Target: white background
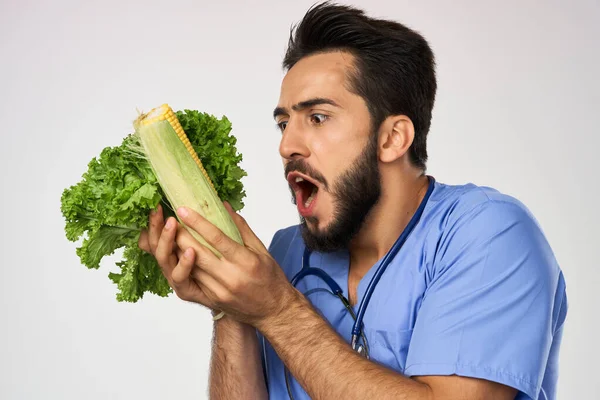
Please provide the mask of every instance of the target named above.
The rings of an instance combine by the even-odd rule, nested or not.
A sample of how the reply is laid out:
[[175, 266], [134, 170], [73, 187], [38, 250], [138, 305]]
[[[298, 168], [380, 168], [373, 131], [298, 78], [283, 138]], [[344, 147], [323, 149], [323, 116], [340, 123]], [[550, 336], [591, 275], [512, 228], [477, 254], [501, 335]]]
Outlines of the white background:
[[[277, 229], [297, 222], [278, 154], [279, 135], [271, 118], [283, 74], [280, 64], [291, 24], [299, 20], [314, 0], [289, 2], [278, 0], [247, 3], [228, 1], [34, 1], [0, 0], [0, 117], [1, 125], [0, 164], [2, 220], [0, 266], [0, 399], [205, 399], [212, 324], [207, 311], [196, 305], [150, 296], [135, 305], [115, 302], [115, 288], [107, 277], [115, 259], [106, 261], [98, 272], [80, 266], [73, 244], [65, 240], [60, 205], [61, 190], [79, 181], [88, 161], [104, 147], [118, 144], [129, 131], [137, 108], [147, 110], [168, 101], [175, 109], [190, 108], [230, 117], [248, 176], [244, 181], [248, 196], [243, 214], [266, 244]], [[561, 355], [559, 399], [593, 399], [600, 393], [597, 364], [600, 357], [598, 318], [600, 274], [598, 260], [600, 241], [597, 185], [600, 105], [600, 13], [597, 1], [426, 1], [365, 1], [352, 3], [366, 8], [369, 14], [399, 20], [424, 33], [434, 49], [438, 64], [439, 90], [429, 142], [429, 173], [444, 183], [474, 183], [492, 186], [519, 198], [534, 212], [552, 245], [566, 275], [570, 308]]]

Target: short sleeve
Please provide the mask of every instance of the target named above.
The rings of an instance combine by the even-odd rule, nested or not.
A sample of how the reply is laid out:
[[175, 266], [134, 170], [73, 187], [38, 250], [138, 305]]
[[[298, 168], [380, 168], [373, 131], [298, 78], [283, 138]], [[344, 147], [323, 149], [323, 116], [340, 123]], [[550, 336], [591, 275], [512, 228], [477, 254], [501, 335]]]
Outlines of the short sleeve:
[[439, 241], [431, 267], [430, 279], [417, 316], [408, 352], [405, 371], [406, 376], [429, 375], [458, 375], [486, 379], [513, 387], [535, 400], [540, 390], [553, 343], [553, 338], [564, 318], [564, 281], [554, 256], [538, 224], [523, 206], [515, 202], [490, 200], [482, 203], [448, 223]]

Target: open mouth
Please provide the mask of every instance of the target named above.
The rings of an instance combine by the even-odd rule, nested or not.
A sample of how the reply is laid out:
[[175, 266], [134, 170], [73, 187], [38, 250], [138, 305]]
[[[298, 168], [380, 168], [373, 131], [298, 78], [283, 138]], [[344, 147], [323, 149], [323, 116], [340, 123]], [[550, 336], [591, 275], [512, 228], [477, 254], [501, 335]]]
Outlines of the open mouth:
[[319, 184], [311, 178], [305, 175], [295, 172], [293, 172], [288, 175], [288, 181], [294, 192], [296, 197], [296, 203], [301, 214], [305, 216], [309, 214], [314, 207], [317, 199], [319, 188]]

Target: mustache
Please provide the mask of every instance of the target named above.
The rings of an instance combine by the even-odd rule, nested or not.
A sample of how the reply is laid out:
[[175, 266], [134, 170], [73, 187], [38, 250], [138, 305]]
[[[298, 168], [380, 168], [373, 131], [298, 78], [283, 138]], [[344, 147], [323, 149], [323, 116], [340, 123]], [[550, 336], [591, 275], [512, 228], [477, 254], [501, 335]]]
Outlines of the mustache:
[[328, 183], [324, 176], [308, 164], [302, 160], [292, 160], [287, 163], [285, 167], [284, 176], [286, 179], [290, 172], [298, 172], [308, 176], [318, 182], [322, 184], [326, 190], [330, 189]]

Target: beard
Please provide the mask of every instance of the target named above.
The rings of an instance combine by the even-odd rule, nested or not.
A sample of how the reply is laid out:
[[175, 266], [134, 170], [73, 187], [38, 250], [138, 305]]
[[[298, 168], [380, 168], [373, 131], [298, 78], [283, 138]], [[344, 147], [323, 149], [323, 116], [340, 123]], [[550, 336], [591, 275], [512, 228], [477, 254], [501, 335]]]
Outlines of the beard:
[[[286, 177], [289, 171], [299, 171], [322, 183], [324, 188], [331, 194], [334, 204], [334, 215], [331, 223], [321, 230], [308, 228], [307, 220], [316, 227], [319, 220], [315, 217], [300, 217], [300, 230], [306, 246], [313, 251], [322, 252], [333, 252], [347, 249], [353, 238], [357, 235], [370, 212], [380, 199], [381, 193], [381, 184], [377, 153], [377, 136], [373, 133], [363, 151], [346, 171], [339, 177], [330, 189], [325, 177], [300, 160], [292, 160], [286, 166]], [[296, 204], [295, 197], [292, 193], [292, 202]]]

